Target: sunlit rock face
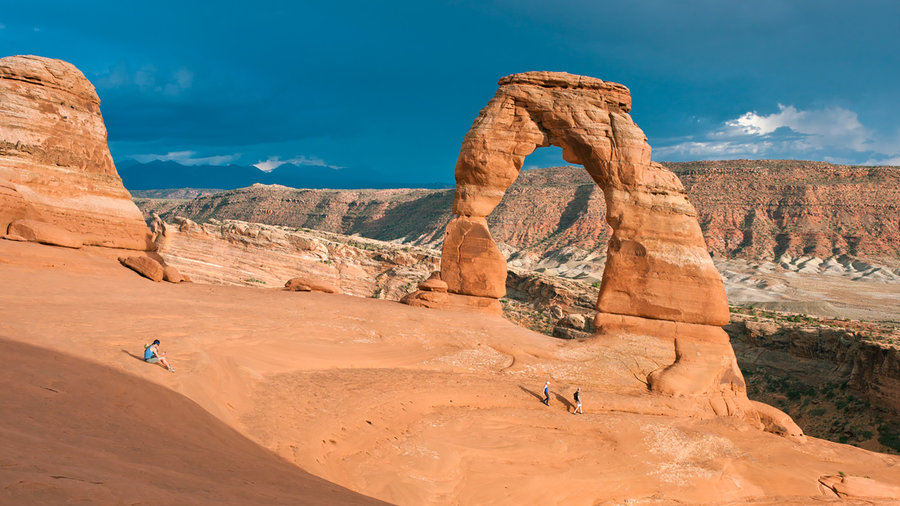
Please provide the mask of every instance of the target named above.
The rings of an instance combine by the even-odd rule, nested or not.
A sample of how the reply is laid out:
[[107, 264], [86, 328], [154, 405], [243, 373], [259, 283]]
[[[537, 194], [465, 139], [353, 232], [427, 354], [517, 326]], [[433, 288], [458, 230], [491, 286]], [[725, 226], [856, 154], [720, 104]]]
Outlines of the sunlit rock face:
[[452, 211], [458, 216], [447, 226], [442, 255], [441, 277], [450, 293], [480, 299], [497, 299], [505, 294], [506, 262], [490, 235], [485, 218], [493, 211], [517, 177], [526, 157], [539, 147], [554, 145], [562, 148], [565, 161], [582, 165], [604, 193], [607, 210], [606, 219], [612, 230], [597, 306], [596, 328], [600, 335], [640, 334], [671, 339], [679, 352], [677, 362], [652, 373], [647, 380], [653, 390], [673, 395], [723, 393], [730, 402], [715, 407], [724, 413], [738, 413], [746, 403], [745, 386], [726, 335], [720, 327], [730, 320], [723, 283], [710, 258], [695, 212], [677, 176], [651, 159], [651, 149], [642, 130], [630, 119], [631, 95], [625, 86], [588, 77], [552, 72], [527, 72], [501, 78], [497, 93], [481, 111], [463, 141], [455, 170], [457, 184]]
[[149, 232], [140, 213], [117, 173], [107, 145], [107, 133], [100, 110], [100, 101], [93, 86], [76, 67], [60, 60], [31, 56], [12, 56], [0, 59], [0, 234], [7, 232], [10, 224], [17, 220], [41, 222], [74, 235], [82, 244], [142, 250], [150, 249]]

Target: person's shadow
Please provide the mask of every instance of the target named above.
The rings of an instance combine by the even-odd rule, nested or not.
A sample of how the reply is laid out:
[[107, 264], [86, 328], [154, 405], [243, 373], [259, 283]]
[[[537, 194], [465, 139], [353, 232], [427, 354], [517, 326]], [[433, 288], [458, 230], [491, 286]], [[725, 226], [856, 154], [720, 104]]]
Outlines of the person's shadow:
[[144, 361], [143, 357], [136, 355], [127, 350], [123, 349], [121, 351], [126, 354], [142, 362], [144, 362]]
[[568, 412], [572, 409], [574, 409], [574, 404], [568, 400], [569, 399], [559, 393], [554, 393], [555, 397], [559, 402], [563, 403], [566, 407], [567, 412]]
[[544, 396], [521, 385], [519, 385], [519, 387], [522, 391], [527, 393], [531, 395], [541, 402], [543, 403], [544, 399]]

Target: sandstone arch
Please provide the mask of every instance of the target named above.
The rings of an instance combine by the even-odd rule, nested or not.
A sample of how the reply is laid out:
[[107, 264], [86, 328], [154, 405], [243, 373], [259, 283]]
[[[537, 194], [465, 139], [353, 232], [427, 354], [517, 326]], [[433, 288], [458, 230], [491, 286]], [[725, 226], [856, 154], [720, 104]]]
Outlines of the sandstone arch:
[[464, 138], [455, 171], [457, 185], [452, 212], [458, 216], [448, 224], [442, 254], [441, 277], [450, 293], [416, 292], [406, 302], [420, 305], [457, 308], [468, 307], [499, 313], [499, 298], [505, 294], [506, 263], [491, 236], [485, 219], [501, 200], [507, 188], [514, 182], [525, 158], [537, 148], [552, 145], [561, 147], [565, 161], [582, 165], [604, 192], [607, 208], [607, 220], [613, 231], [597, 304], [596, 326], [600, 334], [634, 333], [670, 338], [676, 348], [676, 363], [651, 373], [648, 381], [653, 390], [673, 394], [724, 393], [726, 401], [716, 401], [713, 410], [731, 413], [746, 405], [745, 385], [726, 334], [719, 326], [729, 323], [729, 313], [723, 283], [709, 256], [694, 210], [677, 176], [650, 159], [651, 149], [644, 134], [630, 117], [631, 97], [627, 87], [589, 77], [553, 72], [526, 72], [501, 78], [498, 91], [481, 112]]

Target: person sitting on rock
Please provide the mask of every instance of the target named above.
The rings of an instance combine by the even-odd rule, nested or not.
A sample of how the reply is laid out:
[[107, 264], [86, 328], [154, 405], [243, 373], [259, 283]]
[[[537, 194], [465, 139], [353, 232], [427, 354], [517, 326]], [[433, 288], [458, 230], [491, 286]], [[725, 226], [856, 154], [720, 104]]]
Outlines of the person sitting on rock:
[[159, 350], [160, 341], [157, 339], [150, 344], [145, 346], [144, 361], [152, 364], [159, 363], [163, 365], [169, 371], [174, 373], [174, 369], [170, 366], [165, 357], [165, 353], [160, 353]]
[[162, 248], [166, 234], [166, 225], [155, 210], [150, 212], [151, 219], [149, 225], [152, 234], [151, 238], [156, 247], [157, 252]]

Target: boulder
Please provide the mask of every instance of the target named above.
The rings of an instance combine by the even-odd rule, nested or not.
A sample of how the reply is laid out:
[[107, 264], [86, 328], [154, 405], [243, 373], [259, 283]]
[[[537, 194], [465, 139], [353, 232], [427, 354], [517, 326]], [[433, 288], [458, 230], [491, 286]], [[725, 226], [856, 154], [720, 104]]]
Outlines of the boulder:
[[440, 292], [448, 292], [448, 284], [440, 278], [440, 272], [437, 271], [432, 273], [428, 279], [418, 284], [418, 289], [423, 291]]
[[584, 331], [587, 326], [587, 321], [583, 315], [579, 314], [569, 314], [559, 319], [556, 323], [557, 326], [566, 327], [572, 329]]
[[549, 312], [552, 319], [558, 320], [564, 317], [565, 315], [563, 308], [558, 305], [554, 304], [549, 307]]
[[157, 261], [151, 258], [144, 256], [131, 256], [127, 257], [121, 257], [117, 260], [123, 265], [143, 276], [153, 281], [160, 282], [164, 279], [164, 267]]
[[177, 269], [174, 266], [168, 265], [163, 268], [163, 280], [173, 283], [180, 283], [185, 281], [185, 279]]
[[9, 224], [7, 235], [21, 238], [27, 241], [78, 249], [83, 246], [81, 238], [76, 234], [51, 224], [32, 220], [16, 220]]
[[498, 299], [490, 297], [480, 297], [443, 292], [417, 290], [403, 297], [400, 302], [412, 306], [448, 310], [479, 313], [494, 316], [503, 316], [503, 309]]
[[189, 233], [199, 228], [197, 223], [185, 217], [181, 216], [177, 216], [174, 218], [174, 222], [178, 227], [179, 232], [185, 233]]
[[100, 101], [92, 85], [76, 67], [60, 60], [30, 56], [11, 56], [0, 59], [0, 195], [0, 231], [5, 231], [9, 224], [17, 220], [29, 220], [53, 226], [70, 234], [82, 244], [141, 250], [148, 250], [151, 244], [149, 231], [141, 214], [117, 173], [107, 145], [107, 133], [100, 110]]
[[800, 427], [784, 412], [772, 406], [756, 401], [751, 401], [753, 408], [753, 415], [758, 418], [765, 431], [777, 434], [792, 440], [798, 443], [806, 443], [806, 437]]
[[565, 327], [556, 326], [553, 328], [552, 335], [555, 337], [563, 339], [585, 339], [593, 337], [593, 335], [587, 332]]
[[315, 291], [334, 294], [341, 293], [339, 289], [329, 282], [301, 277], [296, 277], [289, 280], [285, 283], [285, 288], [291, 291]]
[[818, 482], [835, 493], [834, 494], [843, 499], [871, 499], [892, 500], [891, 505], [896, 501], [900, 501], [900, 485], [885, 483], [866, 477], [847, 475], [826, 475], [819, 478]]

